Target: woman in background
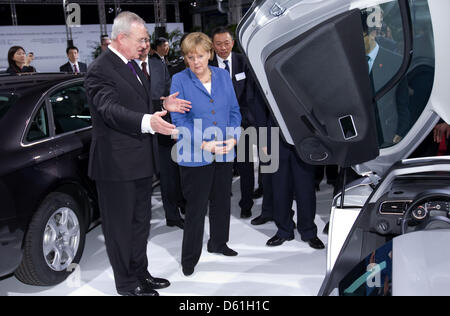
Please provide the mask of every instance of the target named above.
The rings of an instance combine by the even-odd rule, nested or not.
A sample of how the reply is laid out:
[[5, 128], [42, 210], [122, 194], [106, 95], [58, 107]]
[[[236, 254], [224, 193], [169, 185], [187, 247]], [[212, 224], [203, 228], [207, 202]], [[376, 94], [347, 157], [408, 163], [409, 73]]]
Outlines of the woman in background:
[[35, 72], [35, 71], [34, 67], [25, 66], [26, 62], [26, 54], [24, 49], [20, 46], [14, 46], [9, 49], [8, 54], [8, 58], [9, 68], [7, 69], [7, 73], [13, 74], [24, 73]]

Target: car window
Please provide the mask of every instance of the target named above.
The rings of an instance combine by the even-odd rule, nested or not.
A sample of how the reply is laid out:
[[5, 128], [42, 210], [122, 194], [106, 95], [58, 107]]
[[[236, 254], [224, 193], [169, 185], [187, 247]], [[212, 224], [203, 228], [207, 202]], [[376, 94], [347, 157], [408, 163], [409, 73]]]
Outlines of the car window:
[[78, 84], [62, 88], [51, 94], [49, 101], [52, 107], [55, 126], [55, 134], [57, 135], [81, 129], [91, 126], [91, 117], [87, 101], [85, 89], [82, 84]]
[[[407, 72], [399, 83], [385, 95], [375, 103], [375, 110], [378, 136], [380, 148], [390, 147], [400, 142], [409, 131], [421, 115], [430, 97], [434, 78], [434, 46], [433, 33], [430, 14], [427, 0], [410, 0], [411, 17], [413, 29], [413, 52], [411, 64]], [[400, 68], [404, 57], [404, 51], [403, 24], [398, 1], [392, 1], [362, 10], [364, 34], [364, 38], [371, 82], [374, 95], [378, 92], [393, 78]]]
[[18, 96], [14, 94], [8, 93], [1, 93], [0, 96], [0, 119], [4, 116], [9, 109], [15, 104], [18, 98]]
[[40, 140], [49, 137], [49, 131], [48, 118], [46, 108], [44, 103], [36, 113], [31, 122], [26, 138], [27, 142], [32, 142]]

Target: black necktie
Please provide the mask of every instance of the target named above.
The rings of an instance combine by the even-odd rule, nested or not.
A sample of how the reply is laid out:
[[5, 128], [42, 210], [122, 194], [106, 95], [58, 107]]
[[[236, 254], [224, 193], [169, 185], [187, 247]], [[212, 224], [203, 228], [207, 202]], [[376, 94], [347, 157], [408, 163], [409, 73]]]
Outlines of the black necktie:
[[226, 70], [230, 73], [229, 61], [228, 60], [224, 60], [225, 67], [225, 71]]

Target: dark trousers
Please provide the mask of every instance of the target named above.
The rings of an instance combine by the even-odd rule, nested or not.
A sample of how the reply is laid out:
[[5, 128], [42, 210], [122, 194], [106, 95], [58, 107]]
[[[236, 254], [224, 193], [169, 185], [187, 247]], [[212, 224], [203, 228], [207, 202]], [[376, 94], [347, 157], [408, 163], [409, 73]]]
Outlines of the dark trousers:
[[232, 171], [233, 163], [219, 163], [215, 162], [209, 165], [200, 167], [180, 167], [181, 171], [181, 179], [183, 194], [186, 199], [186, 209], [184, 230], [182, 248], [182, 267], [194, 268], [200, 259], [203, 243], [204, 227], [204, 223], [209, 203], [210, 239], [208, 243], [209, 247], [214, 251], [218, 251], [229, 241], [230, 213], [231, 201], [230, 197], [232, 181]]
[[253, 200], [253, 196], [255, 181], [254, 162], [251, 162], [253, 154], [253, 144], [250, 143], [248, 135], [246, 135], [245, 157], [245, 161], [241, 162], [237, 162], [237, 167], [240, 177], [241, 201], [240, 199], [239, 206], [244, 210], [248, 210], [252, 208], [254, 203]]
[[102, 224], [107, 253], [113, 270], [117, 290], [124, 292], [135, 289], [138, 285], [138, 279], [148, 275], [147, 269], [148, 265], [147, 254], [147, 242], [150, 230], [152, 182], [151, 177], [139, 180], [125, 182], [97, 181], [97, 186]]
[[159, 144], [160, 180], [160, 184], [162, 200], [166, 218], [166, 220], [179, 221], [181, 217], [177, 206], [184, 205], [184, 201], [181, 188], [179, 165], [173, 161], [171, 157], [171, 147]]
[[280, 163], [278, 171], [272, 176], [274, 207], [274, 220], [278, 228], [277, 236], [284, 238], [289, 238], [294, 236], [294, 224], [292, 220], [291, 208], [294, 195], [297, 203], [297, 228], [303, 241], [307, 241], [317, 236], [317, 227], [314, 222], [316, 213], [316, 197], [314, 181], [315, 179], [315, 167], [303, 162], [296, 153], [294, 147], [280, 142]]
[[315, 178], [315, 182], [318, 186], [321, 183], [326, 173], [327, 182], [328, 184], [335, 185], [337, 181], [338, 177], [339, 170], [337, 165], [327, 165], [325, 166], [316, 166]]
[[262, 185], [264, 189], [263, 190], [263, 198], [261, 216], [264, 218], [273, 218], [274, 204], [273, 197], [272, 174], [263, 174], [265, 173], [261, 174]]

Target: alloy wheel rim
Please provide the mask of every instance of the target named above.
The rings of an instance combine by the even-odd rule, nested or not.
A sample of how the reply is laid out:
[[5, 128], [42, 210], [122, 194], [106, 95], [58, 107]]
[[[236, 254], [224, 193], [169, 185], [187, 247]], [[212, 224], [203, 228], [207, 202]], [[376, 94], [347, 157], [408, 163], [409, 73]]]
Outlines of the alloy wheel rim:
[[62, 207], [55, 211], [49, 219], [45, 227], [43, 239], [43, 256], [48, 266], [53, 270], [59, 272], [65, 270], [70, 266], [74, 259], [78, 250], [80, 239], [80, 227], [78, 219], [74, 211], [67, 207]]

